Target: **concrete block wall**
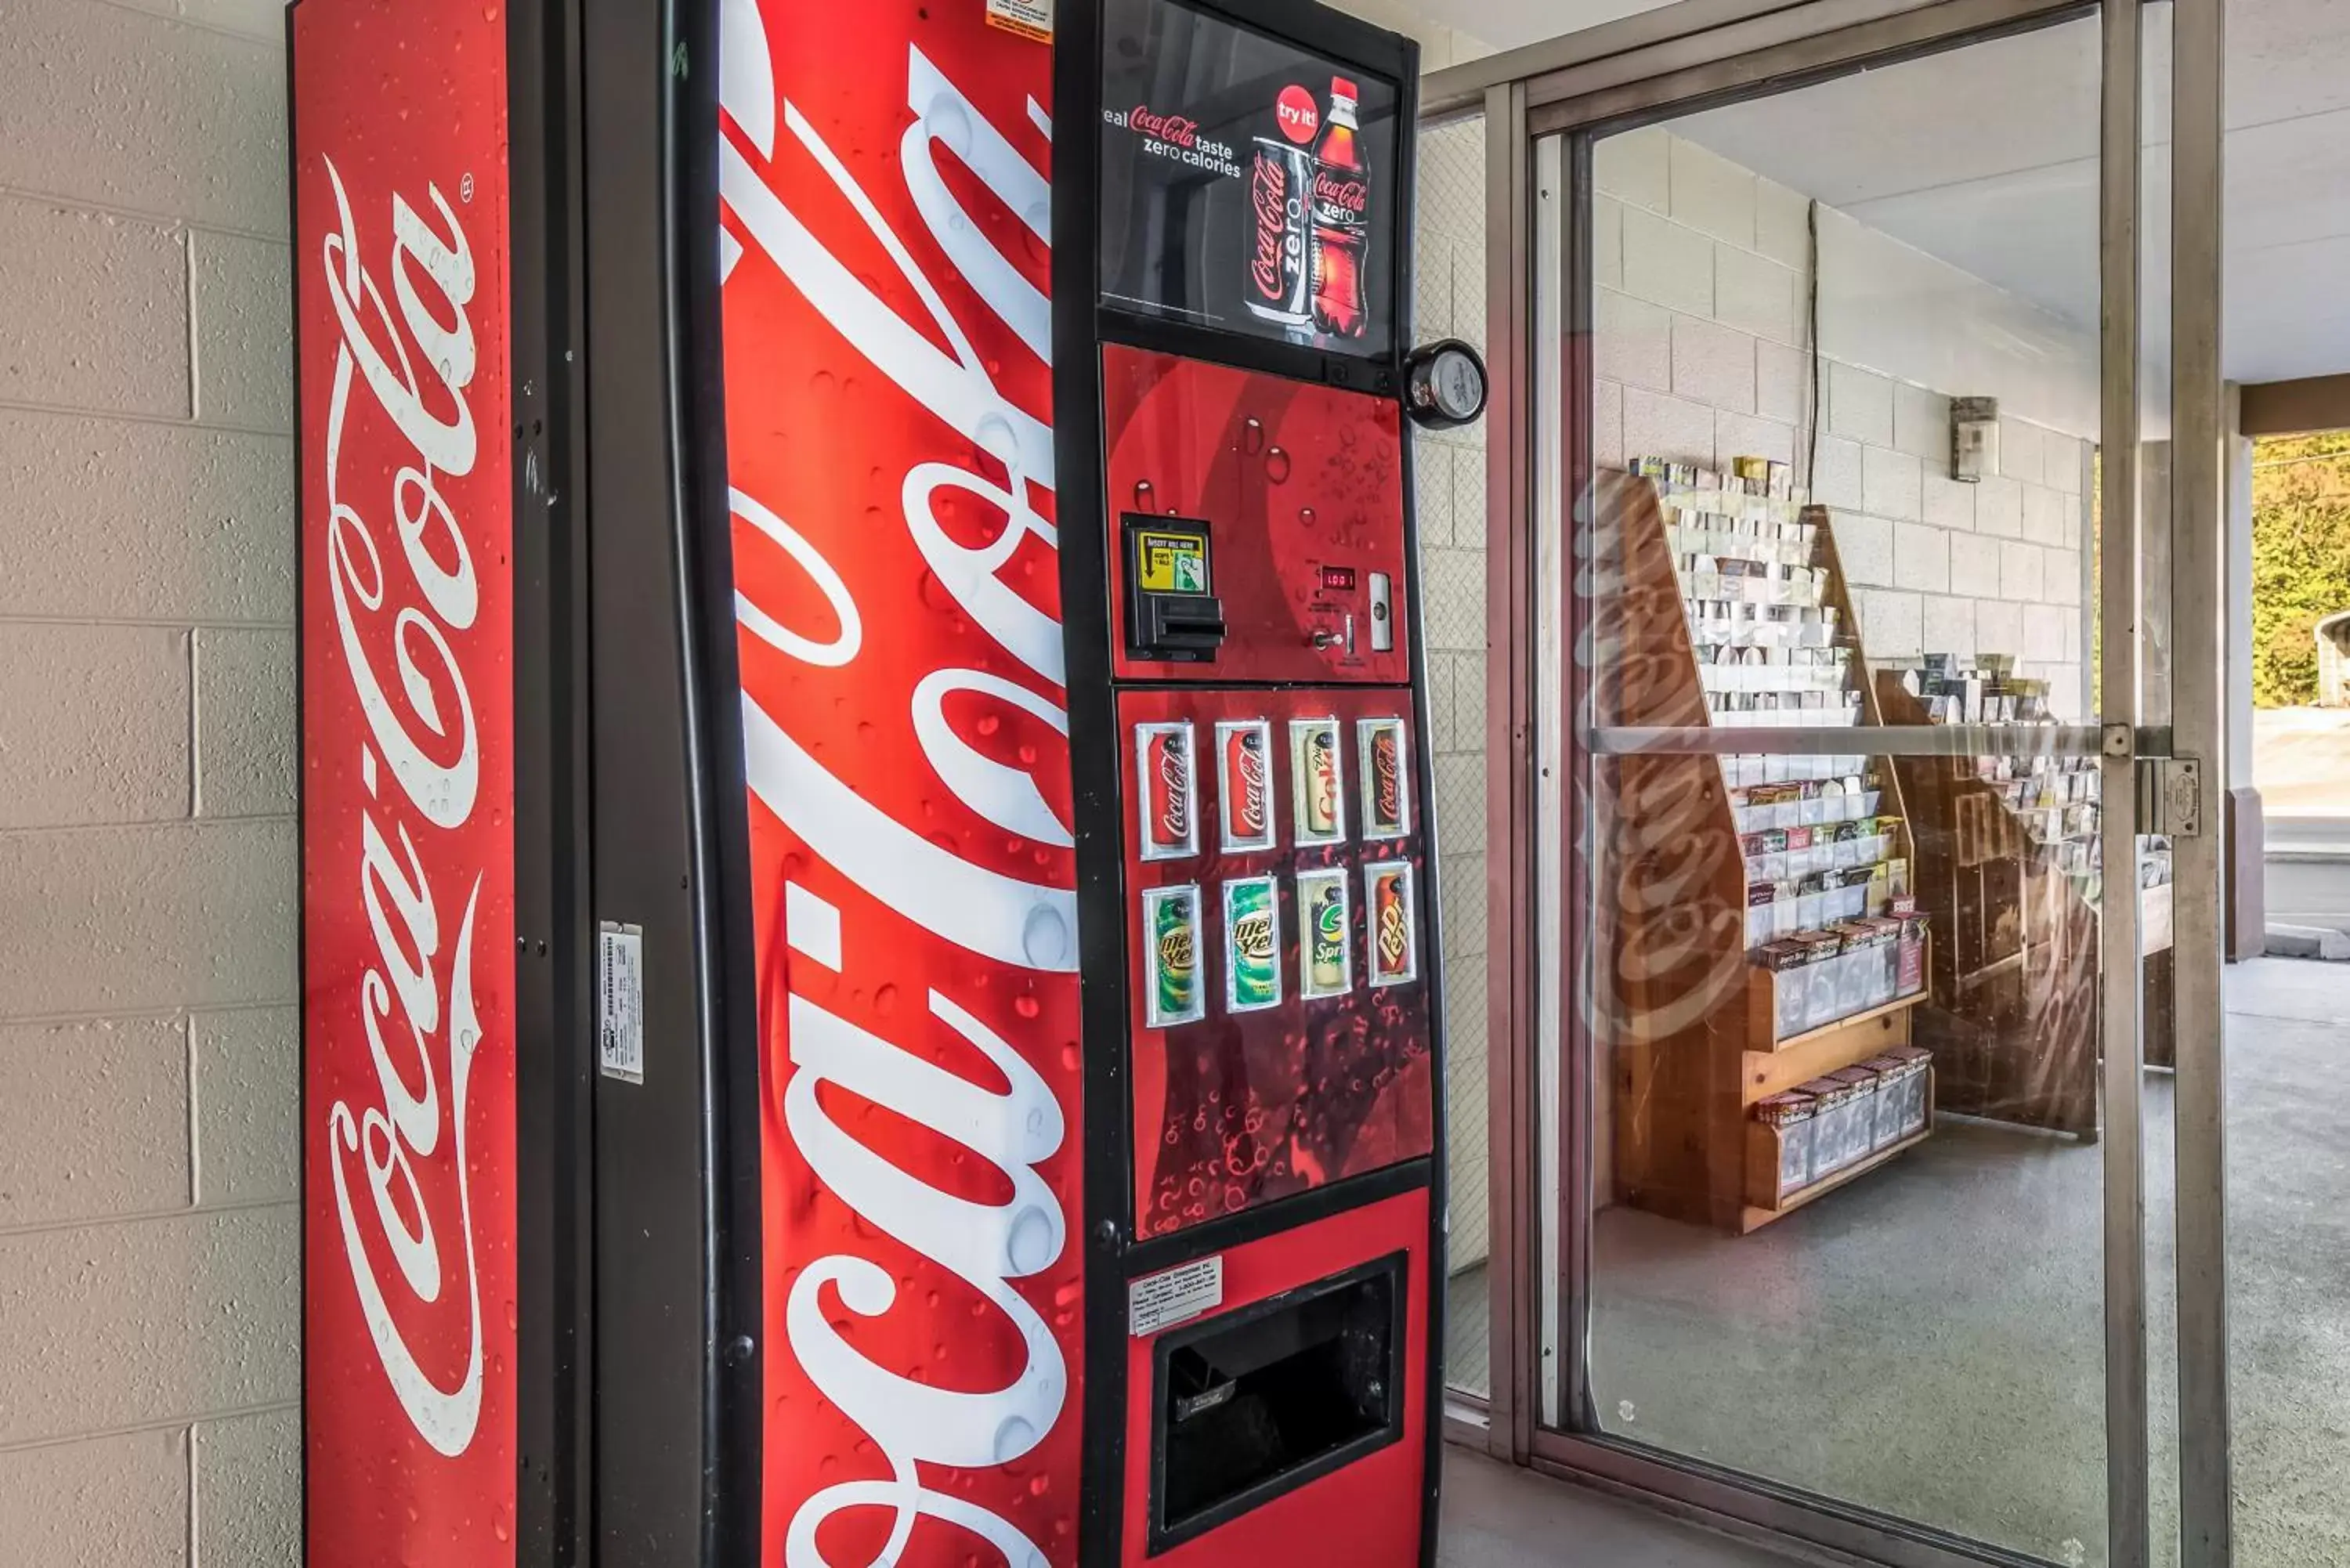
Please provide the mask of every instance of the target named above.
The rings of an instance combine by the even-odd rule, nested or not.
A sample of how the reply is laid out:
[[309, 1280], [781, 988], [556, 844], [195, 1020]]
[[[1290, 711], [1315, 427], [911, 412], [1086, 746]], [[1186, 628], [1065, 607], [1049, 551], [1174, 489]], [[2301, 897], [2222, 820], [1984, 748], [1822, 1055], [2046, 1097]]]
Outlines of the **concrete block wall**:
[[[1814, 398], [1808, 330], [1812, 253], [1804, 197], [1680, 136], [1653, 128], [1605, 140], [1595, 151], [1595, 455], [1606, 466], [1642, 454], [1721, 467], [1741, 454], [1790, 461], [1825, 505], [1853, 590], [1865, 649], [1878, 669], [1914, 663], [1922, 652], [2012, 653], [2022, 672], [2049, 680], [2054, 707], [2071, 717], [2085, 713], [2084, 445], [2074, 418], [2085, 377], [2094, 416], [2095, 347], [2012, 298], [1830, 210], [1821, 213], [1819, 437], [1813, 464]], [[1976, 484], [1949, 479], [1950, 395], [1995, 395], [2040, 417], [2003, 416], [2000, 472]], [[1965, 376], [1967, 384], [1933, 386], [1929, 375]]]
[[[1489, 1176], [1486, 856], [1486, 520], [1485, 426], [1482, 421], [1459, 431], [1412, 432], [1431, 723], [1430, 746], [1440, 858], [1440, 892], [1446, 998], [1451, 1236], [1451, 1264], [1456, 1272], [1484, 1261], [1489, 1251]], [[1472, 118], [1424, 130], [1419, 144], [1414, 244], [1413, 337], [1418, 342], [1455, 336], [1483, 348], [1485, 332], [1484, 125]]]
[[299, 1561], [292, 462], [281, 11], [275, 0], [11, 0], [0, 57], [0, 1562], [51, 1568], [246, 1567]]

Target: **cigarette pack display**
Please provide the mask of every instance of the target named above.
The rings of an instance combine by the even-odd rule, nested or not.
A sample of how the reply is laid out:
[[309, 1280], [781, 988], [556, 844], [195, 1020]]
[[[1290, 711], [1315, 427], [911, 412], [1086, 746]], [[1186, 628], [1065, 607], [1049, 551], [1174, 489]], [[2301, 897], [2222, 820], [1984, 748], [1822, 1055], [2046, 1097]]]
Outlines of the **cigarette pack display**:
[[1925, 958], [1928, 919], [1924, 915], [1912, 912], [1898, 917], [1897, 995], [1905, 997], [1919, 992], [1925, 987]]
[[1755, 1118], [1777, 1131], [1778, 1146], [1775, 1183], [1770, 1198], [1779, 1203], [1813, 1182], [1818, 1103], [1813, 1096], [1800, 1092], [1787, 1092], [1764, 1097], [1755, 1107]]
[[1910, 1069], [1908, 1062], [1889, 1052], [1860, 1064], [1877, 1075], [1878, 1086], [1875, 1108], [1873, 1148], [1881, 1149], [1898, 1142], [1904, 1135], [1905, 1090]]
[[1775, 1036], [1781, 1041], [1801, 1033], [1808, 1027], [1811, 982], [1811, 952], [1802, 944], [1792, 940], [1776, 940], [1766, 944], [1757, 952], [1760, 962], [1773, 974]]
[[1924, 1131], [1929, 1120], [1931, 1096], [1932, 1053], [1912, 1044], [1893, 1047], [1885, 1054], [1900, 1064], [1898, 1100], [1898, 1137], [1905, 1138]]
[[[1743, 1016], [1666, 1021], [1650, 1002], [1646, 1029], [1620, 1049], [1622, 1072], [1648, 1136], [1616, 1142], [1618, 1186], [1644, 1208], [1752, 1231], [1815, 1194], [1825, 1175], [1850, 1174], [1879, 1150], [1878, 1113], [1898, 1105], [1901, 1075], [1849, 1069], [1919, 1026], [1899, 995], [1902, 926], [1887, 918], [1908, 880], [1914, 845], [1891, 763], [1869, 753], [1867, 667], [1827, 509], [1805, 505], [1787, 465], [1723, 452], [1719, 472], [1667, 457], [1634, 459], [1621, 505], [1623, 560], [1644, 597], [1630, 601], [1627, 647], [1659, 637], [1688, 650], [1650, 679], [1604, 693], [1605, 722], [1630, 727], [1690, 724], [1755, 731], [1750, 752], [1626, 761], [1617, 805], [1659, 845], [1677, 832], [1731, 830], [1734, 860], [1709, 845], [1703, 857], [1724, 873], [1675, 882], [1671, 899], [1742, 949], [1750, 966]], [[1617, 973], [1648, 976], [1689, 967], [1687, 928], [1645, 908], [1618, 921]], [[1736, 1211], [1729, 1207], [1712, 1127], [1725, 1098], [1755, 1114], [1746, 1121]], [[1769, 731], [1851, 730], [1849, 753], [1783, 745]], [[1669, 584], [1679, 598], [1687, 640], [1648, 623]], [[1818, 1079], [1789, 1092], [1785, 1069], [1758, 1073], [1757, 1053], [1781, 1053]], [[1617, 505], [1617, 490], [1603, 484], [1599, 505]], [[1698, 941], [1719, 962], [1718, 935]]]
[[1798, 1085], [1797, 1091], [1810, 1096], [1815, 1102], [1812, 1173], [1814, 1180], [1823, 1179], [1845, 1168], [1854, 1158], [1851, 1124], [1854, 1112], [1855, 1092], [1847, 1083], [1825, 1075]]

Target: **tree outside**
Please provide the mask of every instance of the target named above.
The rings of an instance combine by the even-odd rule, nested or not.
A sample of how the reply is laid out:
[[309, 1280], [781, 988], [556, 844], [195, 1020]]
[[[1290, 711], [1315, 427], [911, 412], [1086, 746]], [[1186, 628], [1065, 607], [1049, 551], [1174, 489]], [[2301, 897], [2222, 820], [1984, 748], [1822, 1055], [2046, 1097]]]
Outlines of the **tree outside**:
[[2255, 444], [2253, 472], [2252, 647], [2254, 701], [2259, 708], [2304, 707], [2317, 701], [2317, 658], [2313, 628], [2324, 616], [2350, 608], [2350, 431], [2314, 435], [2261, 439]]

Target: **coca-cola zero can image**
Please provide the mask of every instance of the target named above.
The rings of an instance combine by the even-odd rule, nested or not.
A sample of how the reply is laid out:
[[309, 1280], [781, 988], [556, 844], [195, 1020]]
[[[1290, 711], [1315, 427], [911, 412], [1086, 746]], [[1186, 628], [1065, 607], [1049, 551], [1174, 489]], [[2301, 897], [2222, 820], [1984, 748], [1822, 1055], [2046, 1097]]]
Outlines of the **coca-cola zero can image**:
[[1199, 888], [1183, 885], [1144, 890], [1143, 898], [1144, 918], [1146, 1023], [1153, 1029], [1196, 1022], [1204, 1015], [1204, 992], [1200, 981], [1201, 915]]
[[1363, 868], [1370, 919], [1369, 982], [1374, 988], [1406, 983], [1417, 977], [1416, 918], [1412, 897], [1413, 869], [1408, 861], [1367, 863]]
[[1276, 1007], [1283, 999], [1279, 911], [1274, 878], [1267, 876], [1226, 881], [1222, 888], [1224, 925], [1223, 948], [1228, 1010], [1234, 1013]]
[[1221, 721], [1216, 726], [1219, 769], [1221, 847], [1227, 852], [1267, 849], [1274, 846], [1275, 836], [1270, 752], [1270, 727], [1266, 720]]
[[1362, 836], [1367, 840], [1399, 838], [1409, 833], [1409, 806], [1404, 722], [1399, 717], [1361, 720], [1357, 724], [1358, 768], [1362, 803]]
[[1338, 722], [1333, 717], [1290, 721], [1290, 733], [1296, 838], [1301, 845], [1339, 842], [1346, 836]]
[[1274, 138], [1255, 138], [1250, 175], [1251, 226], [1244, 297], [1252, 313], [1261, 318], [1291, 327], [1310, 327], [1314, 320], [1310, 216], [1315, 161], [1307, 149]]
[[1192, 856], [1198, 852], [1197, 796], [1192, 727], [1187, 721], [1138, 724], [1135, 729], [1137, 768], [1135, 784], [1139, 817], [1139, 858], [1159, 860]]
[[1303, 951], [1300, 995], [1311, 1000], [1342, 995], [1352, 989], [1347, 873], [1342, 868], [1298, 872], [1295, 878]]

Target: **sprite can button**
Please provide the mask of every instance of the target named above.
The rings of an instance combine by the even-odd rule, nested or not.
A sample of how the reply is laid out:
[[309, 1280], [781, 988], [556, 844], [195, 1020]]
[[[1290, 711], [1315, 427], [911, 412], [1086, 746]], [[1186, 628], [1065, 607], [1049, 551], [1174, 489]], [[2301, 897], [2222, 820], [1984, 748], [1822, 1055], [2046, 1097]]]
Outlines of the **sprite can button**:
[[1298, 877], [1299, 900], [1307, 949], [1301, 991], [1307, 997], [1338, 996], [1352, 989], [1347, 882], [1344, 870], [1301, 873]]

